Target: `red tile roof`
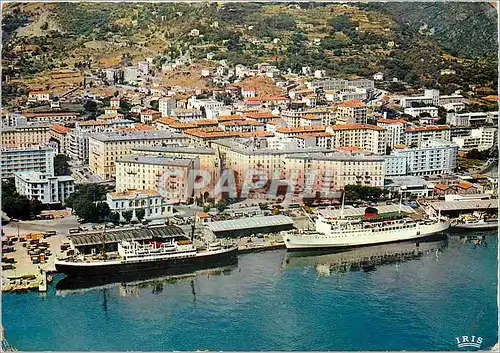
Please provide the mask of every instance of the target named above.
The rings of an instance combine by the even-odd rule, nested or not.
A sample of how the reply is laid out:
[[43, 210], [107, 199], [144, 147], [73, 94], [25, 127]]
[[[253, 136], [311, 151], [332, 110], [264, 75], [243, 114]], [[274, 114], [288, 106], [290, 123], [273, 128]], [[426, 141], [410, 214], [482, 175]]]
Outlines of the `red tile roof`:
[[380, 119], [376, 122], [378, 123], [389, 124], [404, 124], [407, 122], [401, 119]]
[[59, 124], [55, 124], [51, 126], [51, 129], [58, 133], [65, 134], [73, 130], [71, 129]]
[[364, 130], [373, 130], [382, 131], [386, 130], [383, 127], [369, 124], [340, 124], [336, 125], [333, 125], [332, 128], [334, 130], [355, 130], [359, 129]]
[[354, 100], [350, 100], [340, 103], [339, 106], [342, 107], [364, 107], [367, 105], [361, 101], [361, 100], [356, 99], [352, 99]]
[[315, 126], [311, 126], [295, 127], [283, 127], [277, 128], [276, 132], [285, 133], [295, 133], [316, 132], [324, 132], [325, 130], [325, 126], [319, 125]]

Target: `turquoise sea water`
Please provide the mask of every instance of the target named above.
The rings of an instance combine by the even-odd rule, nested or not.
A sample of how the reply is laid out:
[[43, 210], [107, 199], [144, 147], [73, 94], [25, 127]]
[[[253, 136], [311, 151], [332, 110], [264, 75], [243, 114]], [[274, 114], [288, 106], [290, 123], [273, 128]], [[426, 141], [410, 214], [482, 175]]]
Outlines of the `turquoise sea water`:
[[457, 350], [455, 337], [465, 335], [483, 338], [482, 348], [492, 347], [497, 341], [497, 239], [495, 233], [489, 233], [486, 244], [462, 243], [458, 237], [449, 237], [447, 241], [432, 244], [422, 257], [404, 262], [378, 265], [368, 271], [337, 271], [332, 265], [337, 255], [299, 258], [289, 255], [283, 250], [241, 255], [236, 265], [215, 273], [199, 272], [196, 276], [170, 281], [161, 280], [135, 285], [110, 285], [103, 288], [56, 292], [55, 285], [60, 276], [51, 285], [45, 298], [38, 293], [2, 295], [2, 320], [8, 342], [19, 350], [144, 350], [415, 350]]

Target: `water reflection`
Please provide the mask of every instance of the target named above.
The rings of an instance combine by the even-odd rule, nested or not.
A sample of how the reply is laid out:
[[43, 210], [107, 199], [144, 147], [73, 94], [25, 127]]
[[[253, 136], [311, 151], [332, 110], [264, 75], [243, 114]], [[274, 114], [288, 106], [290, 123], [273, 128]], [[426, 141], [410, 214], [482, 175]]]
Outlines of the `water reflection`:
[[126, 276], [104, 276], [88, 278], [80, 277], [66, 277], [61, 279], [56, 285], [56, 295], [62, 296], [73, 293], [80, 293], [92, 290], [102, 290], [115, 287], [119, 287], [119, 292], [121, 296], [138, 296], [143, 289], [151, 289], [152, 294], [159, 294], [163, 292], [166, 285], [181, 282], [191, 282], [191, 290], [194, 302], [196, 294], [193, 279], [198, 276], [209, 276], [227, 275], [237, 268], [237, 260], [225, 264], [219, 267], [207, 269], [201, 269], [193, 272], [179, 273], [174, 274], [163, 271], [151, 272], [136, 274], [130, 274]]
[[337, 272], [360, 271], [368, 272], [376, 270], [376, 267], [391, 264], [396, 264], [407, 261], [418, 259], [427, 254], [434, 254], [438, 258], [440, 253], [447, 247], [448, 243], [446, 235], [442, 235], [423, 241], [417, 241], [373, 246], [354, 248], [349, 250], [324, 252], [288, 252], [282, 264], [282, 268], [305, 267], [315, 267], [319, 276], [329, 276], [331, 272]]

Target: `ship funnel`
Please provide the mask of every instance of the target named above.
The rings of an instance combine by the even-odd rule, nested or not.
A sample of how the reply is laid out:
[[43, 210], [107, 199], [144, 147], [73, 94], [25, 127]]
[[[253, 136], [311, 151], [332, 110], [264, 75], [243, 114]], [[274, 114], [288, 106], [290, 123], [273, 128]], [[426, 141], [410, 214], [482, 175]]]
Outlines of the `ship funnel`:
[[378, 209], [373, 207], [367, 207], [365, 210], [364, 218], [369, 218], [378, 216]]

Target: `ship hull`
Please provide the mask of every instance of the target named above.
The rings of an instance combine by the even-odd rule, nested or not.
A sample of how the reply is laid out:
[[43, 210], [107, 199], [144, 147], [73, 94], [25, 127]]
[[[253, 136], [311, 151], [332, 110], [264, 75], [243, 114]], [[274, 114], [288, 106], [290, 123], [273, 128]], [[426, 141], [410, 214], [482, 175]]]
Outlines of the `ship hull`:
[[453, 226], [452, 225], [452, 229], [461, 230], [471, 231], [478, 230], [486, 230], [495, 229], [499, 226], [498, 222], [486, 222], [482, 223], [478, 223], [462, 224], [457, 224]]
[[315, 235], [311, 235], [289, 234], [283, 237], [288, 251], [306, 250], [325, 250], [334, 248], [339, 249], [380, 244], [401, 242], [410, 240], [427, 238], [444, 231], [450, 227], [450, 222], [446, 221], [427, 225], [421, 225], [413, 229], [386, 231], [373, 233], [372, 231], [358, 232], [354, 234], [345, 234], [335, 237], [328, 237], [321, 234]]
[[85, 263], [83, 262], [55, 261], [55, 267], [57, 272], [66, 274], [68, 276], [83, 277], [109, 275], [120, 276], [151, 271], [163, 271], [169, 274], [183, 273], [187, 271], [194, 271], [211, 267], [225, 264], [231, 261], [237, 259], [237, 247], [223, 252], [208, 253], [191, 257], [172, 259], [166, 259], [154, 261], [134, 262], [106, 261]]

